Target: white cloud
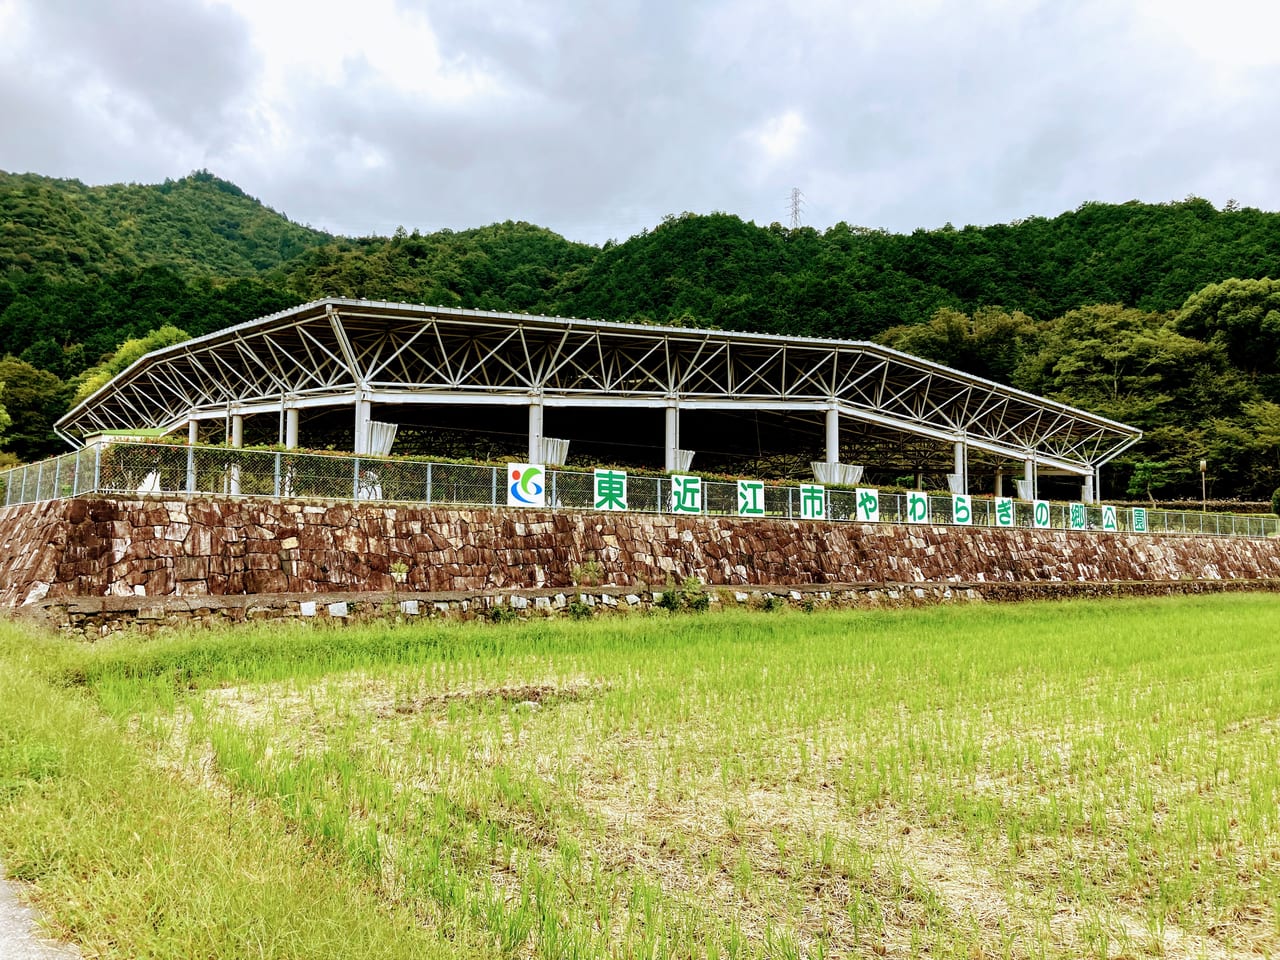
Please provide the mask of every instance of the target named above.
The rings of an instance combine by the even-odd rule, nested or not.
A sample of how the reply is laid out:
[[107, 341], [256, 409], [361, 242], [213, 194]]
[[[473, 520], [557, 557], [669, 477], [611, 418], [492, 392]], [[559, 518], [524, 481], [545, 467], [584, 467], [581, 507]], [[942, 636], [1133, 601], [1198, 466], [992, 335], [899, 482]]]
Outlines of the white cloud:
[[87, 180], [159, 180], [204, 165], [299, 219], [345, 233], [468, 226], [524, 218], [586, 241], [625, 236], [680, 211], [727, 210], [761, 222], [785, 221], [790, 187], [805, 190], [807, 223], [821, 227], [838, 220], [898, 230], [1057, 213], [1091, 199], [1168, 201], [1190, 194], [1272, 208], [1280, 206], [1275, 166], [1280, 58], [1269, 46], [1280, 27], [1280, 7], [1241, 0], [1125, 0], [848, 3], [841, 0], [626, 0], [587, 6], [576, 0], [311, 0], [0, 0], [0, 166]]
[[794, 110], [788, 110], [780, 114], [769, 118], [752, 130], [747, 133], [747, 139], [753, 142], [767, 162], [774, 164], [787, 160], [795, 154], [802, 138], [807, 131], [807, 126], [801, 114]]
[[264, 66], [263, 96], [276, 103], [306, 95], [312, 85], [333, 86], [354, 84], [372, 96], [391, 95], [424, 98], [433, 102], [458, 104], [498, 93], [494, 79], [462, 57], [445, 58], [426, 16], [389, 0], [363, 0], [358, 4], [345, 0], [217, 0], [236, 11], [249, 27], [256, 52]]

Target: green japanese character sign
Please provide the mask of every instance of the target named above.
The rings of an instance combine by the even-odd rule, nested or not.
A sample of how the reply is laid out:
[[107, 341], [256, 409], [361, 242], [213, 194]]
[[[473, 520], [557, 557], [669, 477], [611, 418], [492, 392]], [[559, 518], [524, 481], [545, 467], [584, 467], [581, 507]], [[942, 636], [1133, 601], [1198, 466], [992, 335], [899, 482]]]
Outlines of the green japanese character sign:
[[627, 474], [622, 471], [595, 469], [594, 474], [594, 505], [596, 510], [615, 511], [624, 511], [628, 510], [627, 499]]
[[971, 498], [967, 495], [953, 495], [952, 512], [954, 523], [960, 525], [970, 525], [972, 522], [973, 515]]
[[907, 496], [907, 520], [911, 523], [929, 523], [929, 516], [928, 497], [926, 493], [919, 491], [910, 491]]
[[1033, 503], [1033, 523], [1035, 528], [1040, 529], [1045, 529], [1051, 527], [1051, 516], [1050, 505], [1048, 501], [1040, 500], [1035, 500]]
[[670, 509], [672, 513], [683, 514], [702, 514], [702, 483], [701, 478], [695, 476], [677, 475], [671, 475]]
[[994, 500], [995, 525], [999, 527], [1011, 528], [1015, 526], [1015, 517], [1014, 502], [1012, 498], [1005, 498], [1001, 497]]
[[802, 519], [821, 520], [825, 518], [825, 489], [821, 484], [800, 485], [800, 511]]
[[764, 495], [764, 482], [757, 480], [737, 480], [737, 488], [738, 516], [765, 516]]
[[1073, 530], [1082, 530], [1086, 528], [1087, 520], [1086, 506], [1082, 503], [1071, 503], [1069, 511], [1069, 527]]
[[1143, 533], [1148, 533], [1148, 516], [1146, 508], [1132, 508], [1132, 528], [1134, 532]]
[[1112, 505], [1104, 505], [1102, 508], [1102, 530], [1107, 531], [1116, 532], [1118, 529], [1116, 507]]
[[879, 522], [880, 516], [878, 490], [865, 488], [857, 488], [855, 492], [856, 498], [856, 516], [859, 521], [875, 523]]

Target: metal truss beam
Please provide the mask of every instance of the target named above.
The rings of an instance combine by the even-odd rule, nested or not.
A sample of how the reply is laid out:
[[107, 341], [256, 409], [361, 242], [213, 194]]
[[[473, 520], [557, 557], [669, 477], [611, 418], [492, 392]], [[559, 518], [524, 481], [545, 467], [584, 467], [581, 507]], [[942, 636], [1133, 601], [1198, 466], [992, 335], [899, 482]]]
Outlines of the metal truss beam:
[[148, 354], [63, 417], [57, 431], [72, 444], [99, 430], [177, 427], [188, 420], [279, 411], [284, 403], [299, 408], [348, 405], [357, 391], [374, 403], [528, 404], [534, 396], [547, 406], [663, 406], [674, 401], [682, 409], [813, 411], [834, 407], [849, 420], [943, 442], [962, 441], [975, 450], [1085, 476], [1132, 445], [1142, 434], [1132, 427], [870, 343], [636, 325], [354, 300], [324, 299]]

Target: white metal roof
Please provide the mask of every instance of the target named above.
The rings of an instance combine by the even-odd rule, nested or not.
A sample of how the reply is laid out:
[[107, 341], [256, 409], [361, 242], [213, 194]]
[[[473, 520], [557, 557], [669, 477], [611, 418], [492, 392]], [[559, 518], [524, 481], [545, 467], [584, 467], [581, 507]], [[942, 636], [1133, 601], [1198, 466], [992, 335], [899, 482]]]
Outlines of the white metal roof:
[[279, 411], [283, 405], [301, 408], [347, 405], [356, 397], [379, 403], [527, 403], [536, 398], [548, 406], [665, 406], [674, 401], [682, 409], [803, 411], [836, 408], [843, 417], [941, 441], [963, 440], [972, 448], [1086, 476], [1141, 437], [1137, 428], [872, 343], [635, 324], [346, 299], [325, 298], [148, 353], [61, 418], [56, 430], [73, 445], [96, 431], [145, 428], [177, 429], [189, 420]]

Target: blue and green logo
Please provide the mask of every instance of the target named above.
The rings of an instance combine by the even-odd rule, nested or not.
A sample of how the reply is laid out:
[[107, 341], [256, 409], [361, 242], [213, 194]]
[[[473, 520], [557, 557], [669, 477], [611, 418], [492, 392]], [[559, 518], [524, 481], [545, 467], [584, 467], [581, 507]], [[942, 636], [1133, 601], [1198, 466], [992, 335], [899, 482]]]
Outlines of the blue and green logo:
[[510, 482], [508, 489], [508, 504], [514, 506], [543, 506], [545, 502], [545, 470], [541, 465], [527, 464], [510, 464], [508, 474]]

